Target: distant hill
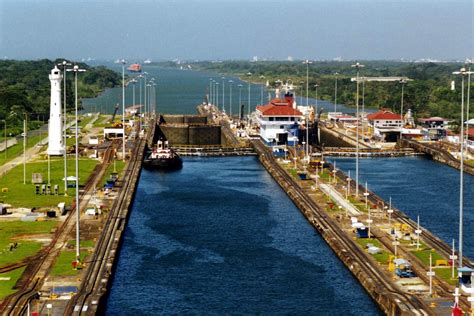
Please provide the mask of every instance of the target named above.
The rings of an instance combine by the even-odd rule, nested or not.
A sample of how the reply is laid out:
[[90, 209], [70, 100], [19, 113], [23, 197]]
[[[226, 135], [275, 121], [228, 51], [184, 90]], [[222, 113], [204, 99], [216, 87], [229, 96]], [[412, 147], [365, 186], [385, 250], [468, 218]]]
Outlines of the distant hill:
[[[407, 83], [404, 90], [404, 110], [411, 109], [416, 116], [440, 116], [455, 120], [460, 120], [460, 108], [461, 98], [459, 77], [452, 75], [452, 71], [459, 70], [463, 65], [458, 63], [408, 62], [394, 61], [363, 61], [364, 67], [360, 72], [360, 76], [405, 76], [414, 80]], [[205, 61], [176, 64], [171, 62], [161, 63], [166, 67], [179, 67], [190, 64], [193, 69], [208, 71], [235, 76], [254, 82], [265, 83], [268, 79], [270, 86], [275, 87], [275, 81], [279, 79], [285, 81], [290, 78], [297, 87], [296, 93], [300, 93], [300, 87], [303, 86], [303, 95], [306, 95], [306, 65], [299, 61], [261, 61], [257, 62], [241, 61], [230, 61], [210, 62]], [[345, 61], [316, 61], [309, 65], [309, 96], [314, 98], [316, 94], [314, 85], [318, 84], [318, 99], [334, 101], [335, 72], [338, 72], [338, 103], [343, 103], [349, 106], [355, 106], [356, 83], [351, 82], [351, 78], [356, 76], [355, 70], [350, 66], [355, 62]], [[382, 83], [378, 82], [367, 82], [364, 88], [365, 95], [364, 100], [366, 107], [377, 108], [385, 107], [400, 112], [401, 94], [401, 85], [397, 82]], [[451, 91], [451, 80], [456, 80], [456, 91]], [[471, 87], [471, 97], [474, 93], [474, 83]], [[360, 95], [362, 104], [362, 85], [360, 85]], [[251, 77], [245, 76], [248, 72], [252, 73]]]
[[[49, 115], [50, 91], [50, 86], [49, 75], [54, 65], [63, 61], [63, 59], [58, 59], [54, 61], [46, 59], [31, 61], [0, 60], [0, 120], [7, 119], [7, 126], [13, 127], [11, 131], [14, 135], [21, 126], [25, 111], [32, 122], [36, 119], [43, 119], [47, 120]], [[96, 67], [91, 67], [83, 63], [75, 63], [71, 61], [72, 64], [76, 64], [87, 71], [78, 75], [78, 98], [94, 97], [105, 89], [117, 86], [121, 84], [121, 76], [117, 73], [102, 66]], [[67, 107], [70, 110], [74, 108], [73, 73], [69, 72], [66, 77]]]

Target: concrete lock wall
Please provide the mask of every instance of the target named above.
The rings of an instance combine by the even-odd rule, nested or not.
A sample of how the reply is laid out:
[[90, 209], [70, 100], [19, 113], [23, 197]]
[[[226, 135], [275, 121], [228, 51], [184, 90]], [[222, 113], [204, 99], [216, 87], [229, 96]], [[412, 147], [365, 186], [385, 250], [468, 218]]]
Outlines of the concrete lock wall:
[[221, 133], [220, 126], [188, 126], [189, 138], [189, 145], [221, 145]]
[[171, 145], [181, 145], [185, 144], [185, 145], [189, 144], [189, 135], [187, 126], [184, 125], [180, 126], [171, 126], [161, 125], [160, 127], [161, 131], [164, 135]]
[[187, 124], [191, 125], [194, 124], [202, 124], [206, 125], [208, 123], [207, 118], [206, 116], [184, 116], [184, 123]]
[[162, 122], [163, 120], [165, 124], [190, 124], [188, 125], [197, 124], [207, 124], [207, 117], [205, 116], [191, 115], [162, 115]]
[[320, 129], [320, 145], [327, 147], [353, 147], [352, 145], [340, 138], [323, 129]]
[[160, 125], [158, 133], [162, 134], [168, 140], [171, 145], [221, 145], [221, 127], [216, 125], [206, 126], [189, 126], [184, 124], [182, 125], [174, 125], [170, 126], [166, 125]]

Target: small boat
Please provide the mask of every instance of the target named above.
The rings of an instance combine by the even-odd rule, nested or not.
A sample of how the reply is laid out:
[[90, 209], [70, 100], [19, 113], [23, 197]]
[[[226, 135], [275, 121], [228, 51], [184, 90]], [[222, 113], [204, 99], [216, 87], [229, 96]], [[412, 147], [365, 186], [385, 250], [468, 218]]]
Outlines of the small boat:
[[146, 59], [144, 62], [144, 64], [150, 64], [153, 62], [149, 59]]
[[157, 144], [152, 150], [148, 152], [144, 159], [143, 163], [144, 169], [152, 169], [171, 170], [182, 169], [182, 160], [180, 156], [173, 150], [169, 148], [168, 141], [159, 139]]
[[133, 72], [141, 72], [141, 65], [136, 63], [135, 64], [131, 64], [127, 69], [128, 71]]

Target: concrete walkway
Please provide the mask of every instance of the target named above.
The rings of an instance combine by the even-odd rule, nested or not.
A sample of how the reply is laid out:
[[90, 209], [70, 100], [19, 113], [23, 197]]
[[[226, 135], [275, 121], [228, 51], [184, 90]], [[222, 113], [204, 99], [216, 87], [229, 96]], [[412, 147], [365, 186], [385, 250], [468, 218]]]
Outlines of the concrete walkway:
[[349, 202], [338, 192], [331, 186], [327, 184], [322, 183], [318, 183], [319, 188], [326, 194], [330, 196], [335, 202], [345, 210], [352, 216], [357, 216], [361, 215], [360, 211], [356, 208]]
[[[7, 141], [7, 145], [6, 147], [9, 148], [17, 144], [18, 142], [16, 138], [8, 138]], [[5, 148], [5, 141], [4, 140], [0, 142], [0, 152], [4, 152]]]

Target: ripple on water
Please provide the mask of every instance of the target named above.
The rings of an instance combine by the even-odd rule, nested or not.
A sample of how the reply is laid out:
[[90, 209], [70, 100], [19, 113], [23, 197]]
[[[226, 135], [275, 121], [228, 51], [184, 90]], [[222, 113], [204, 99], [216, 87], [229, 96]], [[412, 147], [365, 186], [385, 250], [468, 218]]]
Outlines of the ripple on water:
[[[184, 159], [185, 166], [179, 173], [159, 175], [143, 170], [107, 304], [106, 314], [113, 315], [152, 314], [272, 314], [361, 315], [377, 315], [379, 311], [367, 294], [334, 255], [325, 243], [254, 157], [231, 157], [233, 158]], [[154, 190], [155, 186], [165, 187], [169, 190]]]

